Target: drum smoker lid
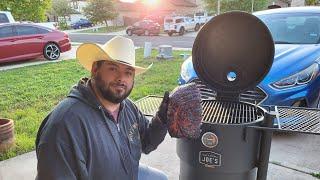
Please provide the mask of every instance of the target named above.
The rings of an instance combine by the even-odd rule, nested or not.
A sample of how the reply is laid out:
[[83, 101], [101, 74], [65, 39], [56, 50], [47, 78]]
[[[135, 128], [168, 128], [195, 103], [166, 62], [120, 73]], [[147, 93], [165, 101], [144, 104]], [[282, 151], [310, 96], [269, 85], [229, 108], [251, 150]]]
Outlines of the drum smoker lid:
[[192, 60], [195, 71], [201, 80], [205, 82], [220, 94], [239, 94], [247, 89], [255, 87], [266, 75], [269, 71], [272, 65], [274, 56], [274, 43], [270, 32], [265, 24], [261, 20], [254, 16], [245, 12], [233, 11], [213, 17], [199, 32], [195, 40], [192, 51]]

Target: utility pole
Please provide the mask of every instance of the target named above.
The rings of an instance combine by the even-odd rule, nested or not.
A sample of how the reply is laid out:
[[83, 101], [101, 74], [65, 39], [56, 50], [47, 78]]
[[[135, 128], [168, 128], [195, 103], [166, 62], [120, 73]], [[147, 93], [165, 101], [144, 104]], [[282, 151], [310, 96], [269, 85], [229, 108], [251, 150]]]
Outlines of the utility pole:
[[217, 15], [221, 14], [220, 13], [220, 0], [218, 0], [217, 7]]
[[252, 0], [251, 4], [252, 3], [251, 9], [251, 13], [253, 13], [254, 9], [254, 0]]

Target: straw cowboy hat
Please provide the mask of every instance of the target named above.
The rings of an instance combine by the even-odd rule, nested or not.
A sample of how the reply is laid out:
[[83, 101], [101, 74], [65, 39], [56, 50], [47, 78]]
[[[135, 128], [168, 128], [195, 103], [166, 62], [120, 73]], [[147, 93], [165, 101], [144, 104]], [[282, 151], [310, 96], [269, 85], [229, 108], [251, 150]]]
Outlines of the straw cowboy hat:
[[82, 66], [89, 71], [91, 71], [92, 65], [95, 61], [106, 60], [126, 65], [133, 67], [135, 70], [135, 74], [137, 75], [142, 73], [149, 69], [152, 65], [152, 64], [147, 68], [140, 67], [135, 65], [135, 50], [134, 45], [132, 40], [121, 36], [116, 36], [110, 40], [103, 45], [96, 44], [92, 43], [84, 43], [77, 48], [76, 56]]

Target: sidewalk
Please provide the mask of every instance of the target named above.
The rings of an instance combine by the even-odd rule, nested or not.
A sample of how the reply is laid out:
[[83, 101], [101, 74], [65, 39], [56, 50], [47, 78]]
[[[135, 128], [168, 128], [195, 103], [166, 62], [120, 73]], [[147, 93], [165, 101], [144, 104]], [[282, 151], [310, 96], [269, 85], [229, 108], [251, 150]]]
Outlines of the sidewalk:
[[[156, 151], [152, 152], [148, 155], [142, 155], [141, 162], [145, 164], [159, 169], [163, 171], [168, 175], [170, 180], [179, 180], [179, 159], [176, 154], [176, 150], [175, 139], [167, 136], [163, 143], [161, 144]], [[36, 174], [36, 169], [37, 163], [36, 158], [35, 151], [10, 159], [0, 162], [0, 180], [30, 180], [35, 178]], [[317, 179], [308, 174], [297, 171], [281, 166], [275, 164], [269, 163], [268, 180], [317, 180]]]

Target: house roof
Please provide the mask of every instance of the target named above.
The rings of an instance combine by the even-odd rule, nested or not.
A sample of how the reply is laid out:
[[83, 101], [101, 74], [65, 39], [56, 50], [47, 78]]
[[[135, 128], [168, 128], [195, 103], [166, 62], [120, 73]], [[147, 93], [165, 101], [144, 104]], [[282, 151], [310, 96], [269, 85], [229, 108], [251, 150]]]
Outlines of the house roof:
[[172, 4], [177, 6], [192, 7], [196, 7], [198, 6], [194, 3], [190, 2], [186, 0], [169, 0]]
[[[142, 0], [138, 0], [133, 3], [125, 2], [123, 2], [119, 0], [118, 3], [118, 9], [121, 11], [141, 11], [139, 10], [144, 9], [144, 3], [143, 5]], [[198, 6], [194, 3], [190, 2], [186, 0], [160, 0], [159, 3], [164, 4], [167, 2], [168, 2], [174, 5], [174, 6], [185, 7], [196, 7]], [[161, 8], [165, 8], [164, 6], [160, 5], [158, 6]]]

